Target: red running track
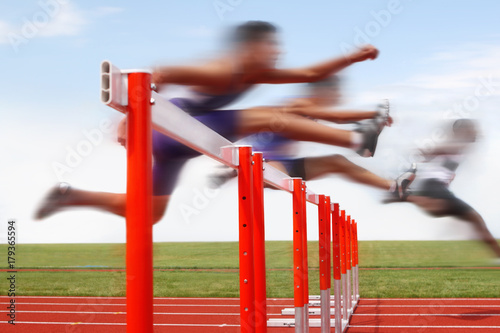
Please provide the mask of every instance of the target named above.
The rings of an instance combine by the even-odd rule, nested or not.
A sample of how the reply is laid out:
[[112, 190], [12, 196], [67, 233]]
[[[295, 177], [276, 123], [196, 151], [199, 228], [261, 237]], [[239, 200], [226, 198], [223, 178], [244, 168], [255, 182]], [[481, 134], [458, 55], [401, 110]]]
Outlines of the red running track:
[[[443, 333], [482, 332], [500, 332], [500, 298], [483, 298], [481, 299], [361, 299], [350, 322], [348, 333], [372, 332], [387, 333], [396, 332], [400, 333], [435, 332]], [[76, 333], [105, 332], [126, 332], [125, 319], [125, 297], [16, 297], [16, 326], [8, 324], [7, 308], [10, 298], [0, 295], [0, 332]], [[235, 298], [154, 298], [154, 314], [155, 332], [197, 333], [206, 332], [213, 333], [239, 332], [239, 300]], [[293, 306], [293, 299], [268, 299], [268, 318], [281, 317], [281, 309]], [[269, 328], [269, 333], [293, 332], [294, 328]], [[319, 332], [319, 328], [313, 328], [310, 333]]]

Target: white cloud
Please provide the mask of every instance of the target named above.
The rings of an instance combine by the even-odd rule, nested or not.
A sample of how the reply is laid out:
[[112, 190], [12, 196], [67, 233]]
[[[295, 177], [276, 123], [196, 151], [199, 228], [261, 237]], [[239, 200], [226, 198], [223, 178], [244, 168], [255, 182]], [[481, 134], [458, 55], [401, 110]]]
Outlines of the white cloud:
[[[13, 43], [16, 49], [19, 44], [23, 44], [34, 38], [46, 37], [69, 36], [76, 36], [81, 34], [84, 28], [89, 22], [88, 17], [102, 17], [111, 15], [122, 12], [125, 8], [108, 6], [101, 6], [89, 11], [83, 10], [77, 7], [73, 2], [67, 1], [52, 1], [43, 3], [46, 5], [40, 5], [20, 20], [18, 26], [5, 20], [0, 20], [0, 44]], [[198, 30], [193, 33], [203, 34], [203, 30]]]
[[[475, 89], [480, 83], [480, 79], [492, 76], [498, 81], [500, 77], [500, 60], [497, 55], [500, 54], [500, 47], [495, 43], [468, 43], [452, 48], [446, 51], [440, 51], [421, 62], [429, 69], [424, 73], [418, 74], [405, 81], [405, 84], [422, 88], [427, 88], [452, 91], [454, 89]], [[496, 89], [495, 95], [500, 95], [500, 89]]]
[[355, 101], [372, 102], [383, 97], [398, 101], [405, 105], [412, 105], [414, 110], [421, 107], [444, 110], [452, 107], [453, 103], [462, 102], [469, 96], [475, 96], [477, 89], [482, 86], [484, 81], [490, 81], [493, 85], [489, 86], [490, 90], [486, 92], [485, 88], [481, 88], [481, 93], [489, 92], [487, 96], [480, 97], [481, 102], [500, 95], [500, 55], [500, 47], [495, 43], [466, 43], [450, 48], [444, 52], [440, 50], [415, 64], [415, 74], [388, 85], [375, 87], [369, 91], [361, 92], [355, 97]]
[[52, 2], [50, 6], [46, 5], [44, 6], [40, 5], [34, 10], [19, 20], [20, 24], [14, 24], [4, 20], [0, 22], [0, 44], [12, 43], [15, 48], [34, 38], [45, 37], [68, 36], [74, 36], [80, 34], [87, 22], [85, 12], [69, 1], [62, 2]]
[[69, 2], [63, 5], [62, 3], [59, 13], [53, 16], [51, 21], [47, 25], [47, 26], [40, 30], [40, 36], [46, 37], [63, 36], [72, 36], [77, 35], [81, 32], [83, 28], [86, 23], [85, 15], [83, 11], [78, 9], [76, 6]]
[[0, 20], [0, 44], [8, 43], [9, 42], [8, 38], [8, 34], [11, 29], [10, 25], [7, 22], [3, 21]]

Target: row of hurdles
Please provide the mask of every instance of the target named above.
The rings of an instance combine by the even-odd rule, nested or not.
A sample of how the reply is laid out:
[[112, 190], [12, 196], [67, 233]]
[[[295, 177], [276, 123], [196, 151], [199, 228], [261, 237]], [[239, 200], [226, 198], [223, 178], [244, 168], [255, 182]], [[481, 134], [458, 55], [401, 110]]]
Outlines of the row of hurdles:
[[[235, 145], [165, 99], [153, 90], [150, 72], [143, 70], [121, 70], [105, 60], [101, 65], [101, 102], [127, 115], [127, 248], [126, 252], [127, 298], [127, 332], [151, 333], [153, 329], [153, 274], [152, 251], [152, 151], [151, 134], [153, 128], [187, 146], [228, 166], [238, 170], [240, 318], [240, 331], [246, 333], [267, 332], [267, 327], [294, 327], [296, 332], [308, 332], [309, 327], [320, 326], [322, 332], [330, 332], [330, 328], [334, 326], [337, 333], [345, 331], [359, 298], [357, 223], [328, 196], [316, 194], [306, 187], [306, 183], [300, 178], [292, 178], [265, 162], [262, 153], [252, 151], [252, 147]], [[294, 318], [267, 319], [264, 214], [264, 183], [292, 194], [293, 204], [293, 252], [294, 308], [281, 311], [285, 315], [293, 314]], [[306, 206], [307, 201], [318, 206], [320, 296], [309, 296]], [[330, 294], [333, 270], [334, 296]], [[309, 318], [309, 314], [320, 315], [320, 319]], [[333, 320], [331, 310], [332, 304], [334, 309]]]

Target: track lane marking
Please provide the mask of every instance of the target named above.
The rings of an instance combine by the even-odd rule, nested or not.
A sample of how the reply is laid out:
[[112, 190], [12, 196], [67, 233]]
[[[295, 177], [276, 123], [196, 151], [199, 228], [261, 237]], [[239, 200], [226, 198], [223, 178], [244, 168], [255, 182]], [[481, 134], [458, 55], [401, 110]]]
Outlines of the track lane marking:
[[[77, 323], [73, 322], [38, 322], [20, 321], [16, 321], [16, 325], [19, 324], [26, 324], [49, 325], [76, 325], [74, 324], [83, 325], [93, 325], [114, 326], [126, 326], [126, 323], [104, 323], [82, 322]], [[230, 327], [240, 327], [240, 325], [232, 324], [186, 324], [164, 323], [155, 323], [154, 326], [162, 326], [185, 327], [223, 327], [221, 326]], [[0, 322], [0, 324], [11, 325], [5, 322]]]
[[380, 308], [384, 307], [397, 308], [409, 308], [422, 307], [443, 308], [449, 307], [450, 308], [459, 307], [457, 308], [465, 307], [469, 308], [473, 307], [482, 308], [495, 308], [500, 309], [500, 305], [465, 305], [467, 304], [461, 305], [444, 305], [440, 304], [430, 305], [374, 305], [363, 305], [359, 304], [358, 307], [375, 307]]
[[476, 329], [499, 329], [500, 327], [500, 326], [450, 326], [446, 325], [440, 326], [428, 326], [424, 325], [414, 326], [400, 326], [378, 325], [348, 325], [348, 328], [412, 328], [416, 329], [429, 328], [455, 328]]
[[353, 316], [473, 316], [500, 316], [500, 314], [359, 314], [353, 313]]
[[[65, 306], [63, 305], [80, 306], [84, 305], [87, 306], [126, 306], [125, 302], [124, 304], [113, 303], [55, 303], [31, 302], [27, 303], [21, 302], [17, 302], [17, 305], [46, 305]], [[153, 304], [154, 306], [167, 307], [239, 307], [239, 304]], [[285, 305], [274, 305], [270, 304], [272, 305], [267, 305], [267, 307], [282, 307]], [[0, 302], [0, 305], [6, 305], [11, 304], [8, 302]]]
[[[47, 314], [65, 314], [63, 313], [72, 314], [95, 314], [116, 315], [123, 315], [127, 312], [111, 312], [89, 311], [52, 311], [46, 310], [48, 311], [40, 310], [20, 310], [15, 313], [24, 313]], [[153, 312], [154, 315], [204, 315], [223, 316], [228, 315], [226, 316], [240, 315], [240, 313], [199, 313], [201, 312], [193, 313], [171, 312]]]

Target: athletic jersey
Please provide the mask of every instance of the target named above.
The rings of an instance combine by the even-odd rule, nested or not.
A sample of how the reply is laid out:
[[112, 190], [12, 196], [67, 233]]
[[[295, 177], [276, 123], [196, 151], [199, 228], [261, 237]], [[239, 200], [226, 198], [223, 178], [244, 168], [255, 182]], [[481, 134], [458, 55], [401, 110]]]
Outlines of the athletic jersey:
[[435, 179], [447, 185], [448, 185], [452, 182], [456, 175], [456, 170], [465, 157], [465, 151], [468, 145], [464, 145], [455, 152], [451, 152], [446, 154], [442, 154], [432, 157], [429, 161], [419, 164], [417, 168], [417, 180]]
[[[168, 100], [173, 104], [180, 108], [211, 129], [230, 140], [236, 140], [238, 124], [238, 112], [235, 110], [216, 110], [225, 106], [232, 102], [245, 93], [248, 89], [236, 92], [232, 91], [221, 95], [214, 95], [202, 93], [190, 90], [188, 97], [173, 98]], [[198, 152], [155, 130], [154, 129], [152, 138], [154, 163], [153, 164], [153, 194], [157, 196], [162, 195], [170, 195], [173, 191], [176, 185], [179, 174], [183, 166], [189, 159], [201, 155]]]
[[278, 161], [280, 160], [289, 159], [297, 154], [297, 145], [295, 141], [287, 138], [276, 133], [270, 131], [268, 132], [262, 132], [251, 135], [241, 140], [243, 144], [252, 145], [254, 152], [262, 152], [265, 159]]

